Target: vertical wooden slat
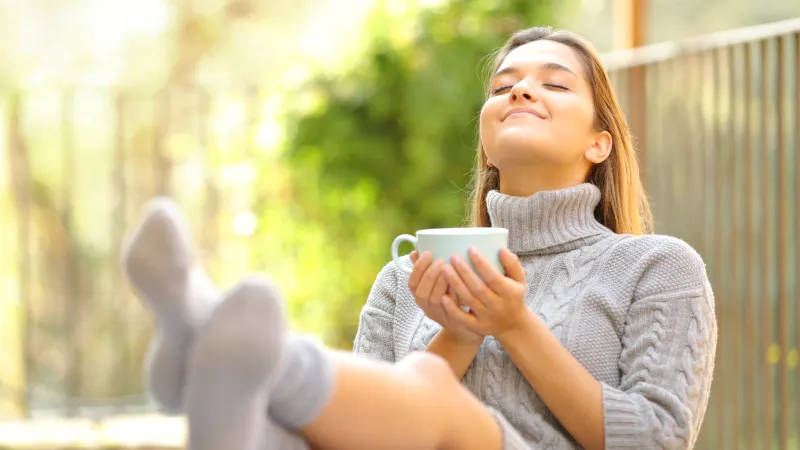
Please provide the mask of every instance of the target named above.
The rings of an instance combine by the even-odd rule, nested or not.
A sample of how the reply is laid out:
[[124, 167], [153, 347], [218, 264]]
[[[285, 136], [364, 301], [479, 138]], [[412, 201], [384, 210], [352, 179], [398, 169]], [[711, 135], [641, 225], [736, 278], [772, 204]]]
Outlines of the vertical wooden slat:
[[[688, 131], [678, 139], [680, 143], [690, 149], [690, 163], [693, 174], [692, 181], [697, 191], [697, 196], [704, 200], [709, 196], [706, 191], [707, 185], [704, 181], [707, 177], [707, 148], [710, 143], [706, 131], [706, 124], [704, 118], [703, 97], [702, 93], [706, 85], [706, 68], [704, 54], [700, 52], [693, 52], [685, 55], [689, 77], [689, 85], [687, 89], [686, 103], [687, 123]], [[715, 383], [712, 387], [709, 409], [704, 425], [703, 441], [698, 446], [706, 448], [711, 447], [717, 438], [716, 431], [718, 427], [717, 414], [720, 409], [720, 399], [719, 386]], [[698, 231], [698, 250], [711, 267], [712, 263], [710, 253], [713, 249], [710, 243], [708, 226], [709, 222], [707, 208], [703, 208], [697, 217], [695, 227]], [[669, 194], [665, 199], [669, 199], [667, 209], [671, 211], [678, 205], [672, 195], [674, 180], [670, 175], [670, 180], [665, 190]], [[709, 267], [709, 278], [713, 276]], [[719, 370], [715, 365], [715, 373]]]
[[[675, 112], [672, 93], [676, 92], [675, 83], [681, 83], [679, 90], [697, 88], [690, 76], [680, 82], [676, 76], [665, 75], [661, 78], [671, 83], [661, 83], [657, 86], [668, 85], [670, 95], [665, 103], [670, 105], [668, 110], [648, 102], [649, 110], [661, 111], [662, 115], [654, 123], [661, 128], [667, 127], [670, 131], [661, 133], [661, 139], [653, 142], [649, 156], [658, 155], [658, 165], [651, 164], [659, 175], [652, 178], [661, 180], [662, 189], [660, 193], [661, 209], [661, 219], [666, 225], [665, 230], [696, 245], [700, 242], [695, 229], [689, 227], [668, 212], [678, 208], [691, 213], [698, 195], [691, 196], [681, 195], [686, 192], [697, 192], [695, 181], [698, 168], [684, 162], [697, 157], [702, 148], [694, 148], [695, 144], [685, 140], [687, 133], [675, 133], [674, 129], [680, 129], [687, 125], [685, 116], [688, 111]], [[694, 67], [684, 58], [675, 58], [669, 63], [662, 63], [661, 66], [673, 73], [681, 73], [680, 66], [682, 62], [690, 68]], [[656, 98], [665, 96], [662, 87], [653, 93]], [[670, 121], [674, 119], [684, 120], [684, 123]], [[686, 109], [686, 104], [680, 106]]]
[[[708, 221], [705, 186], [706, 172], [705, 161], [706, 149], [710, 141], [706, 135], [703, 105], [702, 100], [706, 82], [704, 60], [701, 53], [692, 53], [686, 59], [691, 86], [689, 90], [691, 99], [680, 97], [686, 111], [687, 120], [685, 122], [687, 132], [680, 135], [679, 142], [691, 152], [688, 159], [693, 180], [691, 182], [698, 195], [694, 195], [695, 210], [700, 223], [696, 223], [691, 227], [696, 235], [696, 240], [704, 258], [710, 259], [708, 242], [709, 242], [706, 226]], [[679, 77], [680, 71], [677, 71], [674, 77], [679, 85], [675, 92], [679, 97], [682, 90]], [[681, 206], [676, 200], [670, 206], [670, 211]], [[717, 391], [713, 387], [711, 391]]]
[[[685, 123], [687, 128], [686, 132], [675, 138], [681, 145], [689, 149], [688, 164], [692, 173], [692, 183], [697, 191], [697, 197], [702, 208], [697, 210], [696, 222], [693, 227], [697, 236], [698, 250], [708, 263], [712, 263], [709, 253], [711, 249], [708, 229], [706, 181], [706, 148], [710, 143], [706, 135], [703, 114], [702, 94], [705, 88], [706, 83], [704, 59], [702, 53], [691, 53], [683, 57], [686, 62], [685, 71], [688, 75], [687, 95], [683, 97], [687, 119]], [[717, 419], [720, 408], [720, 397], [719, 386], [715, 383], [712, 387], [708, 413], [704, 421], [702, 440], [697, 443], [697, 448], [712, 448], [717, 438], [716, 430], [719, 428]], [[678, 69], [672, 78], [679, 84], [676, 93], [681, 93]], [[673, 211], [677, 204], [670, 195], [669, 211]], [[720, 366], [716, 365], [714, 371], [718, 371]], [[664, 191], [672, 192], [670, 187]], [[709, 277], [714, 276], [709, 272]]]
[[[704, 258], [708, 258], [707, 233], [705, 226], [707, 221], [704, 189], [706, 176], [704, 163], [705, 157], [705, 150], [708, 143], [705, 133], [705, 127], [703, 117], [703, 109], [701, 101], [705, 82], [705, 74], [702, 54], [695, 53], [685, 57], [689, 81], [687, 89], [689, 95], [685, 100], [684, 106], [687, 118], [685, 122], [687, 133], [674, 133], [679, 135], [678, 142], [689, 150], [688, 160], [692, 177], [692, 184], [699, 194], [694, 196], [695, 207], [700, 223], [693, 226], [698, 246]], [[678, 84], [677, 93], [682, 92], [678, 75], [681, 71], [676, 71], [674, 78]], [[670, 212], [679, 205], [674, 200], [669, 204]]]
[[752, 123], [753, 94], [752, 59], [751, 45], [746, 43], [743, 47], [744, 73], [744, 129], [745, 133], [744, 166], [744, 207], [746, 220], [745, 235], [745, 252], [744, 256], [746, 280], [744, 326], [746, 335], [745, 342], [745, 409], [747, 413], [747, 449], [757, 449], [756, 437], [758, 428], [758, 410], [756, 396], [758, 389], [755, 368], [758, 363], [757, 352], [755, 343], [756, 313], [755, 299], [756, 299], [755, 289], [757, 285], [755, 281], [755, 261], [756, 255], [755, 224], [756, 218], [753, 207], [754, 185], [753, 177], [754, 165]]
[[647, 150], [645, 147], [645, 142], [647, 130], [646, 123], [647, 108], [646, 91], [646, 84], [647, 66], [637, 66], [629, 69], [628, 91], [629, 119], [636, 149], [639, 167], [641, 168], [641, 180], [646, 184], [648, 179], [648, 175], [646, 170], [647, 164]]
[[[656, 167], [663, 169], [662, 161], [663, 155], [663, 146], [671, 146], [663, 132], [663, 121], [658, 120], [661, 112], [665, 106], [661, 96], [661, 89], [654, 91], [655, 95], [651, 95], [649, 102], [651, 106], [650, 118], [654, 120], [655, 127], [648, 126], [649, 132], [646, 138], [648, 141], [645, 146], [652, 149], [646, 157], [646, 161], [639, 158], [642, 165], [647, 164], [647, 167], [643, 167], [643, 173], [648, 172], [653, 173]], [[659, 213], [663, 209], [662, 190], [663, 185], [666, 177], [661, 174], [650, 178], [646, 185], [648, 195], [651, 200], [656, 230], [662, 230], [665, 224], [663, 215]], [[656, 74], [660, 69], [658, 65], [653, 65], [649, 72]], [[660, 83], [661, 78], [656, 75], [656, 81]]]
[[772, 344], [773, 331], [772, 306], [770, 291], [769, 276], [773, 270], [770, 257], [770, 242], [772, 238], [770, 231], [771, 222], [770, 217], [771, 213], [769, 193], [770, 189], [769, 170], [769, 138], [768, 134], [769, 124], [769, 84], [767, 78], [769, 63], [769, 47], [767, 41], [760, 41], [761, 73], [761, 121], [760, 125], [761, 143], [760, 147], [761, 155], [760, 191], [762, 240], [761, 257], [761, 301], [762, 305], [761, 342], [761, 348], [765, 357], [761, 362], [764, 366], [764, 374], [762, 391], [763, 399], [763, 421], [762, 425], [763, 441], [763, 448], [771, 449], [774, 431], [772, 397], [772, 388], [773, 367], [769, 357], [769, 351]]
[[[630, 82], [630, 68], [622, 69], [618, 72], [619, 75], [617, 79], [620, 88], [619, 91], [619, 100], [623, 110], [626, 114], [626, 116], [630, 116], [630, 110], [629, 91], [628, 87]], [[632, 125], [628, 124], [631, 126], [631, 132], [633, 132]], [[636, 146], [634, 142], [634, 149]]]
[[[672, 132], [670, 125], [662, 116], [659, 121], [661, 127], [668, 127], [662, 134], [664, 144], [660, 142], [661, 148], [654, 148], [650, 155], [658, 153], [657, 164], [650, 164], [654, 169], [652, 181], [659, 184], [660, 220], [665, 223], [669, 230], [673, 230], [675, 221], [668, 212], [674, 209], [674, 200], [672, 195], [674, 180], [673, 169], [666, 173], [663, 168], [668, 166], [675, 158], [672, 152], [682, 151], [687, 153], [690, 158], [698, 158], [697, 149], [693, 148], [677, 133]], [[674, 111], [676, 105], [673, 101], [672, 93], [675, 92], [675, 83], [678, 78], [671, 74], [679, 73], [680, 61], [676, 60], [668, 65], [669, 74], [665, 74], [661, 79], [670, 80], [670, 96], [666, 98], [670, 105], [668, 111]], [[691, 89], [696, 81], [690, 76], [686, 88]], [[695, 67], [683, 58], [684, 68], [692, 69]], [[680, 108], [686, 108], [686, 104], [681, 104]]]
[[[793, 75], [795, 82], [794, 88], [795, 96], [794, 104], [795, 108], [794, 113], [795, 146], [794, 153], [795, 168], [794, 177], [795, 182], [794, 191], [794, 200], [800, 199], [800, 99], [800, 53], [800, 31], [794, 34], [794, 71]], [[794, 207], [795, 217], [795, 247], [794, 252], [796, 273], [795, 278], [795, 305], [796, 309], [795, 328], [796, 335], [795, 346], [795, 354], [800, 351], [800, 206], [796, 200]], [[795, 405], [795, 439], [800, 440], [800, 367], [794, 367], [795, 375], [795, 396], [793, 400]]]
[[[662, 69], [656, 64], [652, 70], [656, 75], [656, 80], [659, 85], [650, 101], [654, 108], [651, 112], [650, 118], [654, 120], [654, 127], [650, 127], [650, 132], [647, 138], [649, 142], [647, 146], [651, 146], [656, 143], [656, 149], [648, 154], [646, 161], [641, 161], [642, 165], [646, 162], [647, 167], [642, 167], [640, 170], [650, 172], [656, 167], [661, 167], [660, 161], [662, 157], [663, 145], [672, 146], [665, 141], [666, 137], [663, 132], [664, 123], [660, 118], [659, 114], [666, 106], [663, 101], [663, 88], [660, 87], [660, 83], [664, 78], [657, 76]], [[652, 206], [656, 229], [660, 229], [662, 225], [660, 211], [662, 206], [659, 200], [661, 197], [661, 186], [665, 177], [659, 176], [650, 178], [650, 182], [645, 185], [648, 196]]]
[[778, 235], [777, 258], [778, 308], [778, 329], [780, 352], [780, 363], [778, 376], [780, 412], [779, 423], [779, 448], [784, 449], [788, 446], [789, 432], [788, 389], [788, 374], [787, 355], [789, 348], [788, 325], [788, 288], [786, 276], [786, 248], [788, 241], [786, 221], [788, 208], [786, 186], [785, 145], [783, 121], [784, 117], [784, 51], [783, 38], [777, 38], [777, 48], [776, 52], [777, 60], [776, 76], [777, 90], [776, 112], [777, 148], [777, 177], [778, 191], [777, 208], [778, 216], [777, 231]]
[[[707, 154], [706, 171], [706, 181], [710, 194], [706, 199], [708, 207], [713, 211], [710, 218], [708, 237], [712, 235], [713, 281], [721, 298], [728, 299], [729, 287], [726, 282], [724, 250], [723, 244], [724, 232], [722, 220], [723, 212], [723, 189], [721, 185], [723, 167], [720, 156], [720, 152], [722, 136], [719, 118], [721, 111], [721, 70], [720, 51], [712, 50], [708, 54], [711, 67], [711, 80], [712, 84], [709, 88], [712, 94], [710, 126], [711, 144], [703, 151]], [[717, 377], [718, 383], [717, 434], [715, 443], [717, 448], [725, 448], [724, 444], [729, 431], [726, 425], [726, 413], [728, 409], [729, 379], [725, 370], [728, 359], [728, 329], [729, 301], [716, 303], [717, 311], [719, 340], [722, 344], [718, 352], [717, 370], [722, 372], [721, 376]]]
[[727, 248], [730, 252], [730, 265], [729, 276], [733, 276], [729, 281], [733, 293], [728, 300], [730, 311], [730, 339], [728, 344], [731, 349], [731, 361], [730, 376], [734, 380], [731, 394], [733, 423], [731, 428], [732, 448], [738, 450], [741, 445], [740, 439], [743, 430], [740, 412], [742, 374], [741, 369], [740, 357], [742, 349], [740, 324], [742, 316], [741, 311], [742, 288], [743, 283], [739, 275], [741, 222], [739, 212], [740, 198], [740, 184], [738, 167], [740, 163], [739, 151], [740, 133], [736, 122], [739, 117], [738, 86], [736, 74], [740, 73], [737, 64], [737, 53], [735, 47], [729, 47], [725, 49], [727, 62], [728, 86], [727, 94], [731, 110], [727, 126], [726, 135], [730, 136], [727, 148], [722, 150], [728, 152], [727, 161], [727, 179], [732, 180], [732, 184], [727, 187], [728, 211], [726, 223], [729, 229]]

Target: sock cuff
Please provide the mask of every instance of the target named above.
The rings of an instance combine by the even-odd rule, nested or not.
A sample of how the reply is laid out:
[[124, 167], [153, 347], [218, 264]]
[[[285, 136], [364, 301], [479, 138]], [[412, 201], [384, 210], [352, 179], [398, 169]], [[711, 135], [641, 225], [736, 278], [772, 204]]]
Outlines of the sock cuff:
[[289, 430], [295, 431], [302, 428], [317, 418], [329, 402], [335, 386], [335, 375], [334, 368], [324, 348], [310, 338], [302, 336], [290, 336], [287, 343], [287, 359], [282, 373], [272, 393], [268, 411], [269, 415], [278, 423]]

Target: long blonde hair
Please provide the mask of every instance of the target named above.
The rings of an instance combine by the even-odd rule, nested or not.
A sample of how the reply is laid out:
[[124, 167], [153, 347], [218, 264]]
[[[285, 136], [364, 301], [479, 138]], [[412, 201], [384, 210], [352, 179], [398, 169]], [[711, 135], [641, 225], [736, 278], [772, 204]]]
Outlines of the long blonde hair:
[[[595, 110], [595, 129], [609, 131], [613, 141], [611, 154], [604, 162], [594, 166], [587, 180], [601, 190], [601, 200], [595, 212], [597, 219], [604, 225], [616, 233], [638, 235], [652, 232], [652, 215], [641, 179], [629, 129], [606, 72], [597, 53], [589, 43], [572, 33], [547, 27], [534, 27], [516, 32], [496, 54], [491, 74], [495, 73], [511, 51], [525, 44], [539, 40], [549, 40], [563, 44], [573, 49], [583, 63], [587, 78], [592, 91]], [[499, 189], [500, 175], [496, 167], [490, 167], [480, 139], [478, 139], [478, 148], [476, 152], [470, 221], [472, 226], [481, 227], [491, 226], [486, 203], [488, 191]], [[487, 84], [487, 99], [489, 94], [489, 89]]]

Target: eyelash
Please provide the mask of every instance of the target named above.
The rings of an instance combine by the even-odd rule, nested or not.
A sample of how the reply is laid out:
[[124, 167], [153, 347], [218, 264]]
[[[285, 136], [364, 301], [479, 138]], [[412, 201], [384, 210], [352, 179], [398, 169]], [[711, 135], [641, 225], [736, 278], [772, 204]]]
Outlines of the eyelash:
[[[492, 95], [496, 95], [503, 91], [507, 89], [511, 89], [513, 87], [511, 86], [503, 86], [498, 88], [491, 91]], [[544, 86], [566, 91], [568, 88], [562, 85], [554, 84], [544, 84]]]

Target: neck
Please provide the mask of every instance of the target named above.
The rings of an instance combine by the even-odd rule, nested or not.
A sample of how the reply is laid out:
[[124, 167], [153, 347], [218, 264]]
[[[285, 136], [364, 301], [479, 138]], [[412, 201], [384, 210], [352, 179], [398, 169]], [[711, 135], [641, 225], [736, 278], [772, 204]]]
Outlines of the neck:
[[509, 229], [509, 249], [518, 254], [545, 254], [569, 251], [603, 238], [613, 233], [596, 220], [593, 212], [601, 200], [601, 194], [598, 188], [592, 184], [585, 183], [558, 190], [543, 190], [527, 197], [512, 196], [496, 191], [490, 191], [486, 199], [487, 206], [492, 226]]
[[499, 191], [505, 195], [520, 197], [527, 197], [542, 191], [551, 191], [565, 189], [579, 185], [586, 181], [590, 168], [576, 168], [573, 164], [566, 168], [552, 165], [518, 165], [512, 168], [507, 168], [500, 171]]

